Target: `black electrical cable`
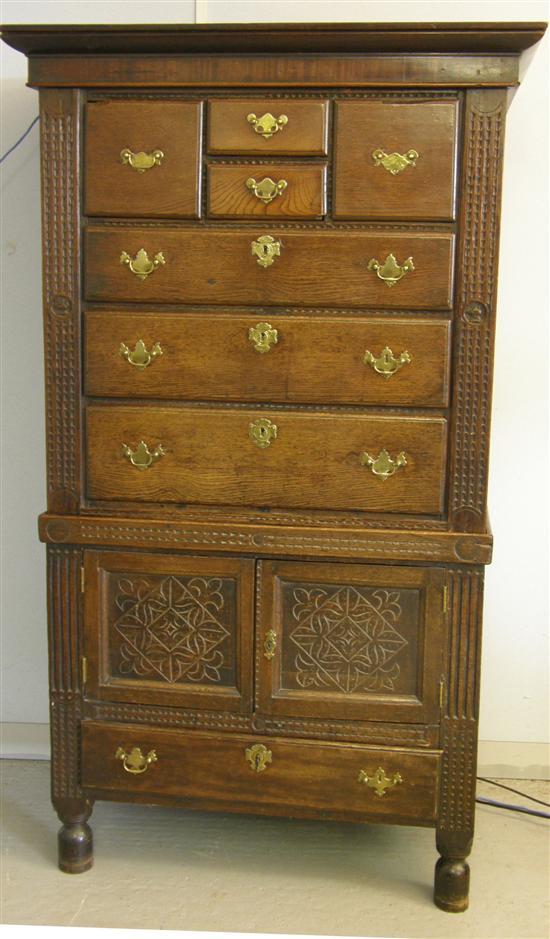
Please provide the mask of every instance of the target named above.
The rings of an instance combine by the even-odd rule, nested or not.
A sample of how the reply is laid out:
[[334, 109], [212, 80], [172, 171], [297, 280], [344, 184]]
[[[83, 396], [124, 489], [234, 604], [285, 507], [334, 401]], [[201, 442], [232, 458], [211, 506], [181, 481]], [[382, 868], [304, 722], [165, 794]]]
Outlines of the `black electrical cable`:
[[477, 797], [475, 801], [479, 803], [513, 811], [520, 813], [543, 818], [550, 819], [550, 813], [547, 813], [532, 809], [522, 806], [518, 806], [500, 802], [483, 797]]
[[39, 115], [37, 115], [26, 130], [21, 136], [0, 158], [0, 164], [15, 150], [26, 137], [30, 132], [35, 124], [39, 121]]
[[550, 807], [550, 803], [534, 797], [529, 794], [506, 785], [491, 779], [484, 777], [479, 777], [478, 775], [477, 779], [490, 784], [514, 793], [546, 807]]

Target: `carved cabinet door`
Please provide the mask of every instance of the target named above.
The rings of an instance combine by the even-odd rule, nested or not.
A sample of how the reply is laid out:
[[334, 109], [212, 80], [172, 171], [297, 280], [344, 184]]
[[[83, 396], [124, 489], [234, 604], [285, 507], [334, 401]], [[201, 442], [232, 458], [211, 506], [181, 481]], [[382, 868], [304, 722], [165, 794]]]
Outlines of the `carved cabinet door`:
[[89, 550], [85, 552], [85, 652], [87, 663], [86, 695], [118, 702], [186, 707], [212, 708], [242, 713], [250, 710], [252, 678], [253, 596], [254, 564], [249, 560]]
[[443, 605], [444, 571], [433, 568], [275, 561], [262, 563], [260, 620], [258, 624], [259, 706], [265, 714], [319, 718], [427, 723], [439, 720], [439, 686], [442, 670], [444, 620]]

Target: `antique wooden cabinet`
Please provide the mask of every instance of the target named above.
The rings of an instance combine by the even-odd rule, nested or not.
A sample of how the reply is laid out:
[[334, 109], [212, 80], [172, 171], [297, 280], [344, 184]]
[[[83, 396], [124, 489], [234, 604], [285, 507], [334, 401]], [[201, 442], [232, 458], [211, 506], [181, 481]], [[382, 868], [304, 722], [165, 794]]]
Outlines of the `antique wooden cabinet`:
[[433, 826], [438, 843], [434, 901], [445, 911], [466, 909], [474, 811], [483, 571], [492, 554], [486, 500], [502, 155], [507, 89], [517, 83], [519, 53], [542, 37], [543, 24], [305, 26], [165, 27], [6, 27], [2, 38], [29, 56], [29, 83], [40, 90], [41, 111], [48, 500], [39, 530], [48, 552], [53, 803], [63, 824], [59, 837], [60, 869], [76, 874], [93, 863], [89, 816], [96, 798], [226, 811]]

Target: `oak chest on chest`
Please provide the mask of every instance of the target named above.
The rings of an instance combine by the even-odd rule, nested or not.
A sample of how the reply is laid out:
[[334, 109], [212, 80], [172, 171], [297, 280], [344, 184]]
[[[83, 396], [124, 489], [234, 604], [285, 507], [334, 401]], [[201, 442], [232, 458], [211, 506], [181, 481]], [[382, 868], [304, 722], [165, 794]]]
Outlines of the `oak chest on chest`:
[[3, 39], [30, 55], [30, 84], [40, 89], [41, 113], [48, 444], [48, 511], [40, 519], [41, 538], [48, 544], [53, 803], [61, 819], [60, 868], [74, 874], [93, 863], [89, 819], [94, 799], [109, 799], [287, 816], [433, 826], [438, 836], [434, 902], [449, 912], [466, 909], [474, 808], [483, 569], [492, 556], [486, 497], [501, 167], [507, 87], [517, 83], [518, 53], [542, 36], [543, 26], [314, 26], [300, 27], [7, 27]]

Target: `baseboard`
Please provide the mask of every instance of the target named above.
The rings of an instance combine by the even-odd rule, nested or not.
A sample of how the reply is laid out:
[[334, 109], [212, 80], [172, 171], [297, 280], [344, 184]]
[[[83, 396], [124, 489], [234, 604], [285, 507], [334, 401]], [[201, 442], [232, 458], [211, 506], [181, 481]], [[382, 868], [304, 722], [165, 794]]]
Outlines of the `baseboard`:
[[28, 723], [15, 723], [1, 722], [0, 727], [0, 758], [17, 759], [50, 760], [50, 736], [48, 724]]
[[[550, 779], [549, 760], [550, 748], [548, 744], [535, 742], [486, 741], [482, 739], [479, 743], [478, 775], [500, 778], [531, 779]], [[19, 759], [48, 760], [50, 756], [49, 726], [45, 724], [11, 723], [1, 723], [0, 728], [0, 757], [4, 758]]]

